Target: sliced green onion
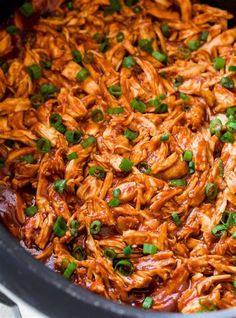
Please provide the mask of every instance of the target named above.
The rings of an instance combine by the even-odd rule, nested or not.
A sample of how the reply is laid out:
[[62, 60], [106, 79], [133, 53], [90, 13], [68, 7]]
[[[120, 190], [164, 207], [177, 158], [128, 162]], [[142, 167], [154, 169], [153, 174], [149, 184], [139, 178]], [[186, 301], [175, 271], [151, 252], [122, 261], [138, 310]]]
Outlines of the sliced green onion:
[[125, 111], [123, 107], [110, 107], [107, 109], [107, 113], [110, 115], [114, 115], [124, 113]]
[[131, 107], [135, 110], [139, 112], [144, 113], [146, 110], [146, 106], [143, 102], [136, 98], [134, 98], [131, 102]]
[[181, 92], [180, 91], [179, 96], [182, 100], [186, 102], [190, 100], [190, 97], [187, 95]]
[[91, 168], [90, 166], [89, 173], [89, 174], [99, 179], [104, 179], [106, 175], [106, 173], [102, 167], [98, 166], [92, 166]]
[[79, 224], [77, 220], [72, 220], [71, 224], [70, 225], [70, 232], [72, 236], [72, 237], [76, 237], [78, 234]]
[[178, 214], [175, 212], [174, 211], [171, 215], [173, 220], [177, 226], [181, 224], [181, 221]]
[[114, 249], [110, 248], [106, 248], [103, 253], [105, 254], [103, 255], [107, 258], [112, 260], [116, 258], [117, 256], [116, 251], [115, 253]]
[[111, 7], [113, 12], [117, 12], [120, 11], [121, 7], [120, 1], [118, 0], [109, 0], [110, 4]]
[[70, 278], [76, 269], [77, 265], [77, 263], [75, 262], [70, 262], [67, 267], [63, 274], [64, 277], [68, 279]]
[[177, 187], [186, 186], [187, 184], [186, 180], [184, 179], [171, 179], [169, 183], [171, 187]]
[[218, 191], [217, 186], [213, 183], [207, 183], [205, 190], [205, 193], [208, 199], [210, 200], [214, 200], [216, 197], [218, 193]]
[[28, 2], [24, 3], [19, 9], [19, 10], [24, 17], [30, 17], [33, 13], [34, 12], [32, 3]]
[[54, 97], [54, 95], [58, 90], [58, 88], [54, 85], [50, 83], [48, 84], [43, 84], [40, 88], [40, 93], [47, 99], [52, 98], [50, 97]]
[[130, 7], [137, 4], [139, 0], [125, 0], [125, 4], [129, 7]]
[[29, 217], [31, 217], [35, 215], [38, 211], [38, 210], [37, 206], [32, 206], [28, 207], [24, 209], [24, 213]]
[[86, 255], [84, 251], [82, 246], [77, 246], [73, 249], [72, 254], [72, 256], [79, 261], [81, 261], [85, 259], [86, 257]]
[[118, 198], [120, 196], [121, 192], [122, 191], [118, 188], [116, 189], [114, 189], [112, 193], [113, 193], [113, 197]]
[[82, 131], [78, 131], [74, 130], [75, 131], [67, 131], [65, 132], [65, 136], [67, 141], [72, 144], [76, 144], [80, 143], [81, 139], [83, 135], [83, 132]]
[[[232, 238], [235, 239], [236, 239], [236, 231], [232, 234]], [[235, 283], [234, 287], [236, 288], [236, 280]]]
[[225, 66], [225, 59], [222, 58], [222, 57], [218, 57], [214, 59], [213, 62], [213, 66], [216, 70], [220, 70], [224, 68]]
[[143, 162], [139, 163], [137, 167], [139, 170], [141, 172], [145, 174], [150, 174], [151, 170], [151, 166], [146, 162]]
[[15, 25], [10, 25], [6, 27], [7, 34], [8, 33], [12, 35], [16, 34], [19, 30]]
[[74, 50], [70, 53], [72, 53], [73, 58], [75, 62], [80, 63], [82, 62], [82, 55], [80, 51], [78, 50]]
[[56, 180], [53, 185], [55, 191], [61, 194], [66, 190], [66, 180], [64, 179], [58, 179], [60, 180]]
[[138, 45], [141, 50], [146, 52], [150, 54], [152, 54], [153, 50], [152, 44], [152, 40], [148, 39], [141, 39], [138, 41]]
[[73, 152], [67, 155], [67, 160], [69, 160], [70, 161], [78, 158], [78, 156], [76, 152]]
[[166, 54], [159, 51], [153, 51], [152, 54], [153, 57], [160, 62], [163, 63], [167, 62], [167, 56]]
[[233, 143], [234, 141], [234, 136], [231, 132], [227, 131], [229, 132], [224, 133], [220, 139], [222, 142], [227, 143]]
[[195, 172], [195, 163], [192, 161], [190, 161], [188, 165], [189, 165], [189, 172], [190, 174], [194, 174]]
[[219, 175], [222, 177], [224, 177], [224, 165], [222, 159], [219, 159]]
[[133, 12], [136, 14], [138, 14], [142, 12], [142, 8], [139, 6], [137, 6], [133, 8]]
[[73, 8], [73, 1], [72, 3], [71, 1], [67, 3], [67, 8], [70, 10], [74, 9]]
[[230, 118], [232, 117], [233, 120], [235, 118], [236, 108], [236, 107], [231, 107], [227, 109], [226, 114], [227, 117]]
[[37, 142], [37, 144], [36, 145], [38, 150], [43, 153], [47, 153], [50, 152], [51, 148], [51, 144], [50, 140], [44, 138], [40, 138]]
[[30, 164], [32, 164], [34, 161], [34, 159], [32, 155], [27, 155], [23, 156], [19, 159], [22, 161], [24, 161]]
[[104, 117], [103, 113], [100, 109], [96, 109], [92, 112], [91, 117], [94, 122], [98, 122], [103, 121]]
[[189, 162], [192, 160], [193, 154], [191, 150], [186, 150], [185, 152], [184, 150], [183, 156], [183, 160]]
[[40, 106], [45, 102], [45, 99], [43, 95], [39, 94], [35, 94], [35, 95], [30, 96], [30, 100], [33, 107], [36, 109]]
[[93, 221], [90, 225], [90, 233], [93, 235], [99, 234], [101, 230], [102, 225], [101, 221], [97, 220]]
[[222, 129], [222, 123], [220, 119], [218, 118], [213, 118], [209, 126], [209, 129], [212, 135], [214, 135], [214, 134], [219, 137], [220, 135], [220, 133]]
[[143, 309], [150, 309], [152, 307], [153, 303], [153, 298], [151, 297], [146, 297], [144, 300], [142, 305]]
[[227, 225], [229, 217], [229, 212], [228, 211], [224, 211], [222, 215], [220, 223]]
[[175, 78], [174, 83], [174, 85], [176, 88], [181, 86], [183, 84], [184, 80], [182, 76], [180, 75], [179, 75]]
[[108, 89], [109, 93], [114, 96], [116, 97], [120, 97], [122, 95], [122, 91], [120, 86], [110, 86]]
[[227, 227], [229, 227], [232, 225], [235, 226], [236, 224], [236, 212], [231, 212], [233, 213], [229, 213], [228, 220], [227, 221], [227, 225], [226, 223]]
[[131, 56], [128, 56], [124, 58], [123, 61], [123, 65], [125, 68], [129, 68], [129, 69], [134, 67], [136, 64], [136, 63], [135, 59]]
[[236, 121], [235, 120], [231, 120], [226, 123], [227, 130], [233, 133], [235, 133], [236, 131]]
[[227, 226], [223, 224], [222, 224], [215, 226], [211, 231], [212, 235], [216, 236], [214, 237], [218, 237], [222, 236], [223, 233], [227, 231]]
[[41, 67], [37, 64], [33, 64], [27, 67], [27, 71], [30, 76], [32, 80], [36, 80], [41, 78], [42, 74], [41, 71]]
[[165, 142], [169, 140], [169, 134], [163, 134], [162, 136], [161, 134], [160, 140], [163, 142]]
[[132, 254], [133, 250], [132, 246], [130, 245], [126, 246], [123, 250], [123, 254], [126, 256], [130, 256]]
[[76, 78], [79, 82], [82, 82], [88, 78], [90, 74], [88, 70], [85, 68], [81, 68], [79, 72], [77, 73]]
[[58, 216], [56, 221], [53, 227], [54, 234], [60, 237], [64, 236], [67, 230], [67, 225], [65, 220], [60, 216]]
[[232, 78], [228, 77], [223, 77], [220, 82], [221, 85], [225, 88], [230, 90], [234, 88], [234, 80]]
[[200, 41], [198, 40], [190, 40], [188, 43], [188, 48], [192, 51], [196, 51], [200, 46]]
[[85, 52], [83, 59], [83, 62], [86, 64], [90, 64], [94, 62], [94, 54], [91, 52]]
[[156, 254], [156, 253], [158, 250], [157, 246], [153, 245], [154, 244], [149, 244], [145, 243], [144, 245], [143, 243], [143, 254], [148, 254], [152, 255]]
[[126, 129], [124, 132], [124, 136], [128, 139], [131, 140], [135, 140], [139, 135], [139, 133], [131, 130], [130, 129]]
[[130, 276], [133, 272], [133, 265], [130, 260], [124, 259], [123, 260], [119, 260], [116, 264], [115, 266], [115, 270], [119, 271], [123, 276]]
[[104, 34], [102, 33], [97, 32], [97, 34], [96, 32], [93, 36], [93, 38], [97, 43], [101, 44], [106, 38]]
[[81, 141], [81, 146], [85, 149], [91, 146], [95, 143], [96, 143], [96, 138], [93, 136], [89, 136], [87, 139], [82, 142]]
[[110, 208], [118, 207], [120, 204], [120, 200], [119, 199], [115, 197], [116, 198], [112, 198], [109, 202], [108, 204]]
[[110, 44], [107, 38], [103, 41], [105, 42], [102, 42], [99, 48], [100, 52], [104, 53], [108, 51], [107, 50], [110, 48]]
[[169, 25], [166, 23], [162, 23], [160, 27], [163, 35], [167, 38], [169, 38], [171, 34]]
[[119, 166], [120, 169], [125, 172], [131, 172], [132, 170], [133, 164], [131, 160], [124, 158], [123, 158]]
[[230, 71], [228, 72], [236, 72], [236, 66], [234, 65], [230, 65], [232, 66], [229, 66], [228, 70]]
[[49, 119], [51, 126], [55, 128], [58, 131], [62, 133], [65, 133], [66, 129], [64, 125], [62, 123], [62, 119], [61, 115], [57, 113], [54, 113], [50, 115]]
[[123, 41], [125, 37], [123, 32], [118, 32], [116, 36], [116, 39], [118, 43]]
[[207, 41], [209, 34], [209, 32], [207, 31], [203, 31], [202, 33], [201, 31], [200, 40], [203, 41]]

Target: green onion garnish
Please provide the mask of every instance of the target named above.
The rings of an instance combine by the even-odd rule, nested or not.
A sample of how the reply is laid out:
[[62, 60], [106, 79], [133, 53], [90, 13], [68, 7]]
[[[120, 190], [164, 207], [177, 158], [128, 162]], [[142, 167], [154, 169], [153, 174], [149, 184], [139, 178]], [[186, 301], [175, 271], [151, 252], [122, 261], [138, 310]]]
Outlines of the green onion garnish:
[[141, 39], [138, 41], [138, 45], [141, 50], [146, 52], [150, 54], [152, 54], [153, 50], [152, 44], [152, 40], [148, 39]]
[[122, 91], [120, 86], [112, 86], [108, 88], [109, 93], [114, 96], [116, 97], [120, 97], [122, 95]]
[[234, 120], [229, 120], [226, 124], [227, 130], [233, 133], [235, 133], [236, 131], [236, 121]]
[[220, 82], [221, 85], [225, 88], [230, 90], [234, 88], [234, 80], [232, 78], [228, 77], [223, 77]]
[[120, 11], [121, 7], [120, 1], [118, 0], [109, 0], [110, 4], [111, 7], [113, 12], [117, 12]]
[[36, 80], [41, 78], [42, 74], [41, 71], [41, 67], [37, 64], [33, 64], [27, 67], [27, 71], [30, 76], [32, 80]]
[[171, 215], [173, 220], [177, 226], [181, 224], [181, 221], [178, 214], [175, 212], [174, 211]]
[[133, 272], [133, 265], [130, 260], [124, 259], [123, 260], [119, 260], [116, 264], [115, 266], [115, 270], [119, 271], [122, 275], [126, 276], [130, 276]]
[[130, 7], [137, 4], [138, 2], [138, 0], [125, 0], [125, 4], [129, 7]]
[[34, 12], [32, 3], [27, 2], [23, 4], [19, 9], [19, 10], [24, 17], [30, 17], [33, 13]]
[[116, 36], [116, 39], [118, 43], [123, 41], [125, 37], [123, 32], [118, 32]]
[[236, 108], [236, 107], [231, 107], [227, 109], [226, 114], [227, 117], [233, 119], [235, 118]]
[[153, 303], [153, 298], [151, 297], [146, 297], [144, 300], [142, 305], [143, 309], [150, 309], [152, 307]]
[[31, 217], [35, 215], [38, 211], [38, 210], [37, 206], [29, 206], [31, 207], [27, 207], [24, 209], [24, 213], [29, 217]]
[[161, 134], [160, 140], [163, 142], [165, 142], [169, 140], [169, 135], [167, 134], [163, 134], [162, 136]]
[[15, 25], [10, 25], [6, 27], [7, 34], [8, 33], [12, 35], [16, 34], [19, 30]]
[[151, 170], [151, 166], [146, 162], [142, 162], [140, 163], [139, 163], [137, 167], [139, 171], [145, 174], [150, 174]]
[[102, 42], [99, 48], [99, 51], [103, 53], [108, 52], [106, 51], [110, 48], [110, 44], [107, 38], [105, 38], [104, 42]]
[[218, 193], [218, 191], [217, 186], [213, 183], [207, 183], [205, 190], [205, 193], [208, 199], [210, 200], [214, 200], [216, 197]]
[[202, 31], [200, 36], [200, 40], [205, 42], [206, 41], [207, 41], [209, 34], [209, 32], [207, 31]]
[[224, 164], [222, 160], [223, 159], [219, 159], [219, 175], [222, 177], [224, 177]]
[[50, 115], [49, 119], [51, 126], [55, 128], [58, 131], [62, 133], [65, 133], [66, 129], [64, 125], [62, 123], [62, 119], [61, 115], [57, 113], [54, 113]]
[[189, 165], [189, 172], [190, 174], [194, 174], [195, 172], [195, 163], [192, 161], [190, 161], [188, 165]]
[[101, 44], [105, 39], [106, 38], [104, 34], [102, 33], [97, 32], [97, 34], [96, 32], [93, 36], [93, 38], [96, 42], [97, 43]]
[[31, 96], [30, 95], [30, 100], [33, 107], [36, 109], [40, 106], [45, 102], [45, 99], [43, 95], [39, 94], [35, 94]]
[[69, 160], [70, 161], [78, 158], [78, 156], [76, 152], [73, 152], [67, 155], [67, 160]]
[[126, 129], [124, 132], [124, 136], [128, 139], [131, 140], [135, 140], [139, 135], [139, 133], [131, 130], [130, 129]]
[[66, 6], [67, 6], [68, 10], [72, 10], [73, 8], [73, 2], [69, 1]]
[[51, 144], [50, 140], [44, 138], [40, 138], [37, 142], [37, 144], [36, 145], [38, 150], [43, 153], [47, 153], [50, 152], [51, 148]]
[[190, 40], [188, 43], [188, 48], [192, 51], [196, 51], [200, 46], [200, 41], [198, 40]]
[[56, 180], [53, 185], [55, 191], [61, 194], [66, 190], [66, 180], [64, 179], [58, 179], [60, 180]]
[[156, 253], [158, 250], [157, 246], [153, 245], [154, 244], [149, 244], [145, 243], [144, 245], [143, 243], [143, 254], [149, 254], [151, 255], [156, 254]]
[[111, 199], [108, 204], [110, 208], [118, 207], [120, 204], [120, 200], [117, 198], [115, 197]]
[[114, 249], [110, 248], [106, 248], [103, 253], [105, 254], [103, 255], [107, 258], [112, 260], [116, 258], [117, 256], [116, 251], [115, 253]]
[[88, 70], [85, 68], [81, 68], [79, 72], [77, 73], [76, 78], [79, 82], [82, 82], [87, 79], [90, 74]]
[[126, 246], [123, 250], [123, 254], [126, 256], [130, 256], [132, 254], [133, 250], [132, 246], [130, 245]]
[[60, 237], [64, 236], [67, 230], [67, 225], [65, 220], [60, 216], [58, 216], [56, 221], [53, 227], [54, 234]]
[[224, 133], [220, 139], [222, 142], [227, 143], [233, 143], [234, 141], [234, 136], [231, 132], [227, 131], [229, 132]]
[[124, 113], [125, 111], [123, 107], [110, 107], [107, 109], [107, 113], [110, 115], [114, 115]]
[[100, 109], [96, 109], [91, 113], [91, 117], [94, 122], [98, 122], [103, 121], [104, 117], [103, 113]]
[[184, 179], [171, 179], [169, 183], [171, 187], [177, 187], [186, 186], [187, 184], [186, 180]]
[[71, 144], [76, 144], [80, 143], [81, 139], [83, 135], [83, 132], [82, 131], [78, 131], [74, 130], [75, 131], [66, 131], [65, 134], [66, 140]]
[[213, 62], [213, 66], [216, 70], [220, 70], [224, 68], [225, 64], [225, 59], [222, 58], [222, 57], [218, 57], [214, 59]]
[[214, 135], [215, 134], [218, 138], [220, 135], [220, 133], [222, 129], [222, 123], [220, 119], [218, 118], [213, 118], [211, 122], [210, 121], [209, 129], [212, 135]]
[[186, 102], [190, 100], [190, 97], [187, 95], [181, 92], [180, 91], [179, 96], [182, 100]]
[[64, 277], [68, 279], [70, 278], [76, 269], [77, 265], [77, 263], [75, 262], [70, 262], [67, 267], [63, 274]]
[[120, 196], [121, 192], [122, 191], [118, 188], [116, 189], [114, 189], [112, 193], [113, 193], [113, 197], [118, 198]]
[[72, 254], [74, 258], [75, 258], [79, 261], [81, 261], [85, 259], [86, 257], [85, 251], [84, 250], [82, 246], [77, 246], [73, 249]]
[[98, 166], [92, 166], [91, 168], [90, 166], [89, 173], [89, 174], [99, 179], [104, 179], [106, 175], [106, 173], [102, 167]]
[[136, 98], [134, 98], [131, 102], [131, 107], [135, 110], [142, 113], [145, 113], [146, 109], [146, 105], [143, 102]]
[[222, 224], [215, 226], [211, 231], [212, 235], [216, 236], [214, 237], [218, 237], [222, 236], [223, 233], [227, 231], [227, 226], [223, 224]]
[[82, 55], [80, 51], [78, 50], [74, 50], [70, 53], [72, 53], [73, 58], [75, 62], [80, 63], [82, 62]]
[[24, 156], [23, 156], [19, 159], [22, 161], [26, 162], [30, 164], [34, 163], [34, 157], [31, 155], [26, 155]]
[[90, 233], [93, 235], [99, 234], [101, 230], [102, 225], [101, 221], [97, 220], [93, 221], [90, 225]]
[[129, 69], [135, 66], [136, 64], [136, 63], [135, 59], [131, 56], [128, 56], [124, 58], [123, 61], [123, 65], [125, 68], [129, 68]]
[[40, 88], [40, 92], [44, 97], [46, 99], [50, 99], [48, 98], [54, 97], [54, 95], [58, 90], [58, 88], [54, 85], [50, 83], [48, 84], [43, 84]]
[[169, 25], [166, 23], [162, 23], [161, 26], [161, 30], [163, 34], [166, 38], [169, 38], [171, 33], [170, 30]]
[[77, 220], [72, 220], [71, 224], [70, 225], [70, 232], [72, 236], [72, 237], [76, 237], [78, 234], [79, 224]]
[[132, 170], [133, 164], [131, 160], [124, 158], [123, 158], [119, 166], [120, 169], [125, 172], [131, 172]]
[[152, 54], [153, 57], [160, 62], [163, 63], [167, 62], [167, 56], [166, 54], [159, 51], [153, 51]]
[[81, 141], [81, 146], [85, 149], [91, 146], [95, 143], [96, 143], [96, 138], [93, 136], [89, 136], [87, 139], [82, 142]]
[[180, 75], [179, 75], [175, 78], [174, 83], [174, 85], [176, 88], [181, 86], [183, 84], [184, 80], [182, 76]]
[[234, 65], [230, 65], [232, 66], [229, 66], [228, 70], [231, 72], [236, 72], [236, 66]]
[[186, 150], [185, 152], [184, 150], [183, 156], [183, 160], [189, 162], [192, 160], [193, 154], [191, 150]]
[[[232, 234], [232, 238], [235, 239], [236, 239], [236, 231]], [[235, 282], [235, 286], [234, 286], [236, 289], [236, 280]]]

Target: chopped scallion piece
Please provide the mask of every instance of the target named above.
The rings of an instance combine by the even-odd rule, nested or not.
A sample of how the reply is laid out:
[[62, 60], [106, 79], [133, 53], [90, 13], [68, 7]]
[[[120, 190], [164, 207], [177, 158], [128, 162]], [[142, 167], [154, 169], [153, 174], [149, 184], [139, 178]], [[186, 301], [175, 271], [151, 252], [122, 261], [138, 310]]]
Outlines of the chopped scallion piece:
[[124, 113], [125, 111], [123, 107], [110, 107], [107, 109], [107, 113], [110, 115], [114, 115]]
[[110, 86], [108, 89], [109, 93], [114, 96], [116, 97], [120, 97], [122, 95], [122, 91], [120, 86]]
[[133, 272], [133, 265], [130, 260], [124, 259], [123, 260], [119, 260], [116, 264], [115, 266], [115, 270], [119, 271], [122, 275], [126, 276], [130, 276]]
[[215, 226], [211, 231], [212, 235], [216, 236], [214, 237], [218, 237], [222, 236], [223, 233], [227, 231], [227, 226], [223, 224], [222, 224]]
[[123, 249], [123, 254], [126, 256], [130, 256], [131, 253], [132, 255], [133, 249], [131, 245], [129, 245], [127, 246]]
[[20, 159], [20, 160], [28, 163], [31, 164], [34, 162], [34, 157], [31, 155], [24, 155], [26, 156], [22, 156]]
[[81, 261], [85, 259], [86, 257], [85, 251], [84, 250], [82, 246], [77, 246], [73, 249], [72, 253], [73, 257], [79, 261]]
[[152, 40], [148, 39], [141, 39], [138, 41], [138, 45], [141, 50], [146, 52], [150, 54], [152, 54], [153, 50], [152, 44]]
[[116, 251], [115, 253], [114, 249], [110, 248], [106, 248], [103, 253], [105, 254], [103, 255], [107, 258], [112, 260], [116, 258], [117, 256]]
[[40, 138], [37, 142], [37, 148], [40, 152], [45, 153], [46, 153], [50, 152], [51, 148], [51, 144], [50, 140], [44, 138]]
[[166, 54], [159, 51], [153, 51], [152, 54], [153, 57], [157, 60], [162, 63], [166, 63], [167, 61], [167, 56]]
[[118, 198], [120, 196], [121, 192], [122, 191], [118, 188], [116, 189], [114, 189], [112, 193], [113, 193], [113, 197]]
[[165, 142], [169, 140], [169, 134], [163, 134], [162, 136], [161, 134], [160, 140], [163, 142]]
[[56, 221], [53, 227], [54, 234], [60, 237], [64, 236], [67, 230], [67, 226], [66, 222], [63, 218], [59, 216]]
[[139, 133], [131, 130], [130, 129], [126, 129], [124, 132], [124, 136], [128, 139], [131, 140], [135, 140], [139, 135]]
[[183, 160], [189, 162], [192, 160], [193, 154], [191, 150], [186, 150], [185, 152], [184, 150], [183, 156]]
[[230, 90], [234, 88], [234, 80], [232, 78], [228, 77], [223, 77], [220, 82], [221, 85], [225, 88]]
[[77, 265], [77, 263], [75, 262], [70, 262], [67, 267], [63, 274], [64, 277], [68, 279], [70, 278], [76, 269]]
[[195, 163], [192, 161], [190, 161], [189, 164], [189, 172], [190, 174], [194, 174], [195, 172]]
[[217, 186], [213, 183], [207, 183], [205, 190], [205, 193], [208, 199], [210, 200], [214, 200], [216, 197], [218, 193], [218, 191]]
[[120, 204], [120, 200], [117, 198], [115, 197], [111, 199], [108, 204], [110, 208], [118, 207]]
[[24, 210], [24, 213], [29, 217], [31, 217], [35, 215], [38, 211], [38, 210], [37, 206], [33, 205], [35, 206], [26, 207]]
[[40, 79], [42, 75], [41, 71], [41, 67], [37, 64], [33, 64], [27, 67], [27, 71], [30, 76], [32, 80], [36, 80]]
[[153, 303], [153, 298], [151, 297], [146, 297], [144, 300], [142, 305], [143, 309], [150, 309], [152, 307]]
[[56, 86], [50, 83], [48, 84], [43, 84], [40, 88], [40, 92], [44, 97], [46, 99], [50, 99], [48, 98], [54, 97], [55, 94], [58, 90]]
[[169, 38], [171, 34], [169, 25], [166, 23], [162, 23], [161, 26], [161, 30], [163, 34], [166, 38]]
[[79, 224], [77, 220], [72, 220], [71, 224], [70, 225], [70, 232], [72, 236], [72, 237], [76, 237], [78, 234]]
[[144, 245], [143, 243], [143, 254], [148, 254], [152, 255], [156, 254], [156, 253], [158, 250], [157, 246], [153, 245], [154, 244], [149, 244], [145, 243]]
[[90, 225], [90, 233], [93, 235], [99, 234], [101, 230], [102, 225], [101, 221], [97, 220], [93, 221]]
[[186, 102], [190, 100], [190, 97], [189, 96], [185, 94], [180, 92], [179, 96], [182, 100]]
[[146, 162], [143, 162], [139, 163], [137, 167], [139, 170], [141, 172], [145, 174], [150, 174], [151, 170], [151, 166]]
[[125, 172], [131, 172], [132, 170], [133, 164], [131, 160], [124, 158], [123, 158], [119, 166], [120, 169]]
[[137, 4], [139, 0], [125, 0], [125, 4], [129, 7], [130, 7]]
[[200, 41], [198, 40], [190, 40], [188, 43], [188, 48], [192, 51], [196, 51], [200, 46]]
[[231, 132], [227, 131], [229, 132], [224, 133], [220, 139], [222, 142], [227, 143], [233, 143], [234, 141], [234, 136]]
[[181, 224], [181, 221], [178, 214], [175, 212], [174, 211], [171, 215], [173, 220], [177, 226]]
[[8, 33], [12, 35], [16, 34], [19, 30], [15, 25], [10, 25], [6, 27], [7, 34]]
[[236, 72], [236, 65], [232, 65], [231, 66], [230, 65], [228, 69], [229, 71], [230, 72]]
[[184, 179], [171, 179], [169, 183], [171, 187], [177, 187], [186, 186], [187, 184], [186, 180]]
[[136, 64], [136, 63], [135, 59], [131, 56], [128, 56], [124, 58], [123, 61], [123, 65], [125, 68], [129, 68], [129, 69], [135, 66]]
[[91, 113], [91, 117], [94, 122], [98, 122], [103, 121], [104, 117], [103, 113], [100, 109], [96, 109]]
[[51, 126], [55, 128], [58, 131], [62, 133], [65, 133], [66, 129], [64, 125], [62, 123], [62, 119], [61, 115], [57, 113], [54, 113], [50, 115], [49, 119]]
[[76, 152], [73, 152], [67, 155], [67, 160], [69, 160], [70, 161], [78, 158], [78, 156]]
[[209, 34], [209, 32], [207, 31], [203, 31], [202, 33], [201, 31], [200, 40], [203, 41], [207, 41]]
[[180, 75], [179, 75], [175, 78], [174, 83], [174, 85], [176, 88], [181, 86], [183, 84], [184, 80], [182, 76]]
[[83, 132], [82, 131], [78, 131], [74, 130], [75, 131], [67, 131], [65, 132], [65, 136], [67, 141], [72, 144], [76, 144], [80, 143], [81, 139], [83, 135]]
[[135, 110], [139, 112], [144, 113], [146, 110], [146, 106], [143, 102], [136, 98], [132, 100], [131, 103], [131, 107]]
[[82, 62], [82, 55], [80, 51], [78, 50], [74, 50], [70, 53], [72, 53], [73, 58], [75, 62], [80, 63]]
[[118, 43], [123, 41], [125, 37], [123, 32], [118, 32], [116, 36], [116, 39]]
[[91, 146], [95, 143], [96, 143], [96, 138], [93, 136], [89, 136], [87, 139], [82, 142], [81, 141], [81, 146], [85, 149]]
[[91, 52], [85, 52], [83, 59], [83, 62], [86, 64], [90, 64], [94, 62], [94, 54]]
[[19, 9], [19, 10], [24, 17], [30, 17], [33, 13], [34, 12], [32, 3], [28, 2], [24, 3]]
[[227, 130], [231, 132], [231, 133], [235, 133], [236, 131], [236, 121], [234, 120], [229, 120], [226, 124]]
[[210, 121], [209, 129], [212, 135], [216, 135], [218, 138], [220, 135], [220, 133], [222, 129], [222, 123], [220, 119], [218, 118], [213, 118], [211, 122]]
[[66, 180], [64, 179], [58, 179], [60, 180], [56, 180], [53, 185], [55, 191], [61, 194], [66, 190]]
[[30, 96], [30, 100], [33, 107], [36, 109], [40, 106], [45, 102], [45, 99], [43, 95], [41, 94], [37, 94]]
[[98, 166], [92, 166], [91, 168], [90, 166], [89, 173], [89, 174], [99, 179], [104, 179], [106, 175], [106, 173], [102, 167]]
[[81, 68], [79, 72], [77, 73], [76, 78], [79, 82], [82, 82], [88, 78], [90, 74], [88, 70], [85, 68]]
[[213, 62], [213, 66], [216, 70], [220, 70], [224, 68], [225, 66], [225, 59], [222, 58], [222, 57], [218, 57], [214, 59]]

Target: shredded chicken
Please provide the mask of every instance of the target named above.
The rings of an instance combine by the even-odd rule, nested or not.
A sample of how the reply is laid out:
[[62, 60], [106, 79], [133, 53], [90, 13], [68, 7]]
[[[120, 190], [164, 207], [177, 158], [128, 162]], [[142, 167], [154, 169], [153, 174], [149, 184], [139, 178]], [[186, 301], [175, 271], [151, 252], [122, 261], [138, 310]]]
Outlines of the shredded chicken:
[[228, 29], [227, 24], [232, 17], [228, 12], [202, 4], [192, 4], [190, 0], [82, 0], [66, 1], [34, 0], [17, 10], [7, 26], [2, 26], [0, 32], [0, 214], [2, 221], [9, 229], [36, 258], [71, 281], [109, 299], [152, 310], [192, 313], [224, 309], [236, 306], [236, 120], [236, 28]]

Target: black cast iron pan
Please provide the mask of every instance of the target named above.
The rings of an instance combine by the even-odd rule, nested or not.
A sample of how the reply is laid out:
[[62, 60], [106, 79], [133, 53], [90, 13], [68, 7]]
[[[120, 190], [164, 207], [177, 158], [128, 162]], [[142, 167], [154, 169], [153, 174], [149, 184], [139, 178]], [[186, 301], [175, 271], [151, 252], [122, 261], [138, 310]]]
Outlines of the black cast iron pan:
[[[75, 286], [37, 261], [24, 250], [11, 234], [0, 223], [0, 283], [4, 285], [9, 289], [28, 303], [48, 316], [54, 318], [118, 318], [122, 317], [129, 318], [199, 318], [200, 314], [194, 314], [184, 315], [177, 313], [170, 313], [148, 312], [123, 305], [107, 300], [80, 287]], [[0, 21], [8, 17], [17, 5], [21, 4], [21, 0], [0, 0]], [[235, 309], [223, 310], [216, 312], [209, 312], [201, 315], [202, 318], [236, 318], [236, 307]], [[236, 14], [236, 0], [209, 0], [204, 2], [226, 9]]]

